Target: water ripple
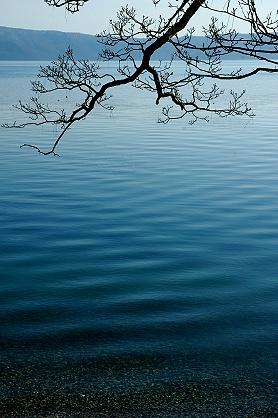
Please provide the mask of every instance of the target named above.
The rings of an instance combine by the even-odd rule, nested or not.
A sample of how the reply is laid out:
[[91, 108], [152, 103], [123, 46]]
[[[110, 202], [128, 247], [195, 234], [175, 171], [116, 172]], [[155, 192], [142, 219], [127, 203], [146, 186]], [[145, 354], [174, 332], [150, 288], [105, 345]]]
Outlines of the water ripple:
[[[153, 98], [123, 88], [119, 108], [109, 117], [101, 112], [71, 131], [61, 146], [62, 158], [44, 158], [26, 149], [19, 150], [18, 145], [24, 142], [47, 144], [57, 135], [53, 129], [9, 131], [1, 129], [1, 207], [1, 265], [0, 314], [3, 367], [7, 383], [19, 376], [18, 393], [25, 397], [24, 386], [34, 388], [38, 381], [48, 394], [55, 388], [79, 387], [85, 391], [102, 384], [128, 396], [129, 390], [154, 392], [148, 382], [162, 385], [160, 392], [166, 394], [171, 384], [195, 384], [209, 374], [212, 384], [233, 382], [235, 388], [256, 386], [272, 405], [267, 389], [274, 387], [277, 332], [278, 159], [277, 122], [268, 99], [278, 81], [264, 75], [257, 79], [256, 89], [250, 81], [249, 99], [257, 104], [257, 118], [251, 121], [215, 119], [208, 125], [202, 123], [192, 127], [180, 122], [166, 126], [156, 125], [157, 110], [153, 108]], [[0, 64], [0, 86], [3, 91], [0, 105], [4, 120], [14, 119], [14, 110], [8, 111], [5, 105], [15, 102], [19, 91], [25, 96], [29, 77], [34, 73], [36, 65], [31, 63], [23, 66]], [[203, 386], [199, 396], [206, 396], [208, 387]], [[7, 67], [12, 75], [7, 77]]]

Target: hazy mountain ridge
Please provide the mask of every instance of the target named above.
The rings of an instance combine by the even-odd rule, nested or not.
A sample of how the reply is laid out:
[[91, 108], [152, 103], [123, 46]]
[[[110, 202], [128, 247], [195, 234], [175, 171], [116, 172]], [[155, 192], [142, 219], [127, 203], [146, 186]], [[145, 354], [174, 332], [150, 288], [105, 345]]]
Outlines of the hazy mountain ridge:
[[[61, 54], [70, 46], [73, 50], [76, 58], [80, 58], [93, 60], [97, 59], [99, 53], [103, 47], [98, 41], [96, 36], [87, 34], [66, 32], [41, 30], [35, 30], [12, 28], [0, 26], [0, 60], [39, 60], [46, 61], [55, 59]], [[173, 51], [171, 45], [167, 45], [157, 52], [154, 58], [158, 60], [169, 60]], [[196, 43], [200, 45], [206, 40], [200, 36], [196, 38]], [[245, 58], [242, 56], [237, 56], [233, 54], [228, 58]], [[134, 57], [139, 59], [139, 55]]]
[[76, 33], [70, 33], [55, 31], [43, 31], [35, 30], [0, 27], [0, 60], [50, 60], [54, 59], [60, 54], [64, 52], [69, 46], [75, 51], [78, 58], [96, 59], [100, 50], [100, 46], [95, 36]]

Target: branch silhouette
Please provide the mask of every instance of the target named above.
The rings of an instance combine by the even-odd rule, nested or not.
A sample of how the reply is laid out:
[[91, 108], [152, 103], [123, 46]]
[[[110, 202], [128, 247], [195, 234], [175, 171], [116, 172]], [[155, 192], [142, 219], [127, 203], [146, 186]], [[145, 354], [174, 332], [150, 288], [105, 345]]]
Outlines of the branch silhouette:
[[[15, 107], [30, 117], [28, 121], [4, 126], [22, 128], [29, 125], [43, 125], [47, 124], [60, 125], [62, 129], [50, 150], [42, 151], [37, 145], [23, 144], [22, 147], [30, 147], [45, 155], [56, 154], [56, 148], [67, 131], [77, 122], [85, 118], [98, 106], [108, 110], [112, 110], [109, 100], [114, 88], [129, 84], [136, 88], [152, 92], [156, 95], [155, 104], [160, 104], [162, 100], [166, 101], [159, 122], [163, 123], [189, 116], [189, 123], [194, 123], [199, 119], [208, 121], [208, 115], [217, 113], [220, 117], [248, 115], [253, 116], [251, 108], [243, 101], [244, 91], [238, 93], [231, 89], [226, 106], [218, 99], [226, 93], [222, 83], [229, 80], [237, 81], [254, 76], [260, 72], [277, 73], [278, 31], [277, 14], [273, 13], [263, 17], [259, 15], [255, 0], [229, 0], [219, 8], [215, 8], [215, 2], [204, 0], [178, 0], [168, 4], [170, 16], [154, 18], [138, 14], [134, 7], [125, 6], [120, 9], [115, 20], [110, 22], [110, 29], [97, 36], [103, 48], [97, 62], [75, 59], [73, 52], [70, 48], [54, 62], [40, 69], [37, 80], [32, 83], [32, 89], [35, 94], [27, 104], [21, 102]], [[82, 100], [69, 111], [41, 103], [40, 98], [59, 91], [65, 93], [77, 90]], [[240, 68], [228, 72], [223, 70], [222, 59], [235, 55], [252, 57], [253, 70], [244, 71]], [[43, 0], [49, 5], [55, 7], [64, 7], [70, 12], [77, 13], [89, 0]], [[203, 42], [199, 41], [190, 25], [192, 21], [202, 11], [208, 14], [208, 26], [203, 28]], [[172, 47], [171, 61], [155, 63], [155, 54], [167, 44]], [[101, 65], [103, 61], [118, 61], [117, 74], [104, 72]], [[185, 74], [183, 78], [177, 78], [173, 68], [174, 58], [183, 61]], [[248, 28], [248, 32], [245, 36], [236, 31], [236, 22], [243, 22]], [[164, 0], [151, 0], [156, 10]], [[223, 24], [219, 17], [230, 20]]]

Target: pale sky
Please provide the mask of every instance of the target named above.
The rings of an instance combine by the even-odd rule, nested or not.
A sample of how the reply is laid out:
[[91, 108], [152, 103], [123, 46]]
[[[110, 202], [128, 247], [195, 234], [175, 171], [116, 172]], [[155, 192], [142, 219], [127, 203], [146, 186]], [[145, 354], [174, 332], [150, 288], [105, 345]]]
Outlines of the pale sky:
[[[151, 0], [91, 0], [83, 7], [79, 13], [73, 15], [67, 12], [63, 8], [59, 9], [47, 6], [43, 0], [11, 0], [5, 1], [1, 0], [1, 5], [0, 26], [5, 26], [32, 29], [59, 30], [69, 32], [78, 32], [91, 34], [95, 34], [100, 32], [108, 26], [109, 19], [113, 17], [121, 5], [129, 4], [136, 6], [138, 10], [148, 15], [153, 14], [154, 8]], [[276, 11], [278, 7], [278, 0], [257, 0], [257, 4], [264, 12], [272, 10]], [[195, 25], [200, 27], [208, 22], [203, 12], [202, 14], [198, 16], [198, 20]], [[163, 13], [167, 9], [168, 0], [165, 0], [159, 8], [159, 12]], [[225, 4], [226, 0], [210, 0], [216, 5]], [[238, 29], [244, 31], [243, 27]]]

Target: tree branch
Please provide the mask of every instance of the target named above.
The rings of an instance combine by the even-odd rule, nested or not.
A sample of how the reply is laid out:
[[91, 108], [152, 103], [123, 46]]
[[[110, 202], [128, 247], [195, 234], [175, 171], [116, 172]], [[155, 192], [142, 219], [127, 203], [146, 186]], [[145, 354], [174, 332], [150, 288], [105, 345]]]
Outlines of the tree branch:
[[[28, 116], [32, 120], [21, 124], [14, 123], [8, 127], [24, 127], [28, 125], [41, 125], [50, 124], [61, 125], [62, 131], [49, 151], [43, 153], [37, 145], [22, 144], [33, 148], [45, 155], [56, 154], [56, 148], [69, 128], [92, 112], [97, 105], [110, 111], [114, 107], [109, 105], [110, 91], [117, 87], [128, 85], [155, 93], [157, 106], [163, 100], [169, 101], [173, 104], [163, 107], [160, 122], [166, 123], [171, 120], [191, 115], [190, 124], [199, 119], [208, 120], [206, 114], [214, 113], [222, 117], [230, 116], [253, 115], [249, 106], [241, 102], [244, 92], [238, 93], [231, 91], [226, 107], [217, 105], [217, 100], [224, 95], [225, 91], [214, 83], [209, 87], [208, 80], [239, 80], [254, 76], [260, 72], [271, 73], [278, 72], [277, 58], [278, 46], [278, 20], [271, 13], [263, 18], [259, 16], [254, 0], [229, 0], [219, 8], [207, 0], [178, 0], [173, 4], [169, 2], [169, 8], [174, 10], [168, 18], [160, 16], [156, 19], [146, 16], [138, 16], [136, 10], [127, 6], [121, 8], [115, 21], [111, 21], [111, 30], [98, 36], [104, 48], [100, 55], [100, 60], [116, 60], [118, 64], [117, 75], [102, 72], [101, 61], [93, 63], [85, 60], [76, 60], [70, 48], [50, 65], [41, 68], [36, 81], [31, 84], [35, 95], [29, 104], [19, 103], [16, 107]], [[234, 22], [245, 22], [249, 27], [249, 35], [240, 35], [235, 28], [221, 22], [214, 16], [210, 21], [207, 28], [203, 28], [204, 37], [201, 43], [194, 35], [194, 29], [188, 28], [192, 18], [197, 15], [202, 8], [223, 17], [231, 17]], [[81, 98], [80, 102], [69, 112], [40, 103], [39, 96], [58, 93], [77, 92]], [[263, 62], [266, 66], [254, 65], [254, 69], [243, 72], [241, 68], [225, 73], [222, 68], [222, 58], [232, 54], [246, 55], [253, 58], [255, 65], [257, 61]], [[88, 0], [43, 0], [49, 5], [56, 7], [64, 7], [72, 13], [77, 12]], [[172, 56], [170, 62], [156, 66], [153, 61], [156, 52], [167, 44], [172, 46]], [[176, 78], [172, 67], [173, 59], [180, 59], [184, 64], [184, 77]], [[155, 7], [159, 7], [160, 0], [152, 0]], [[172, 112], [173, 106], [179, 110], [178, 114]]]

